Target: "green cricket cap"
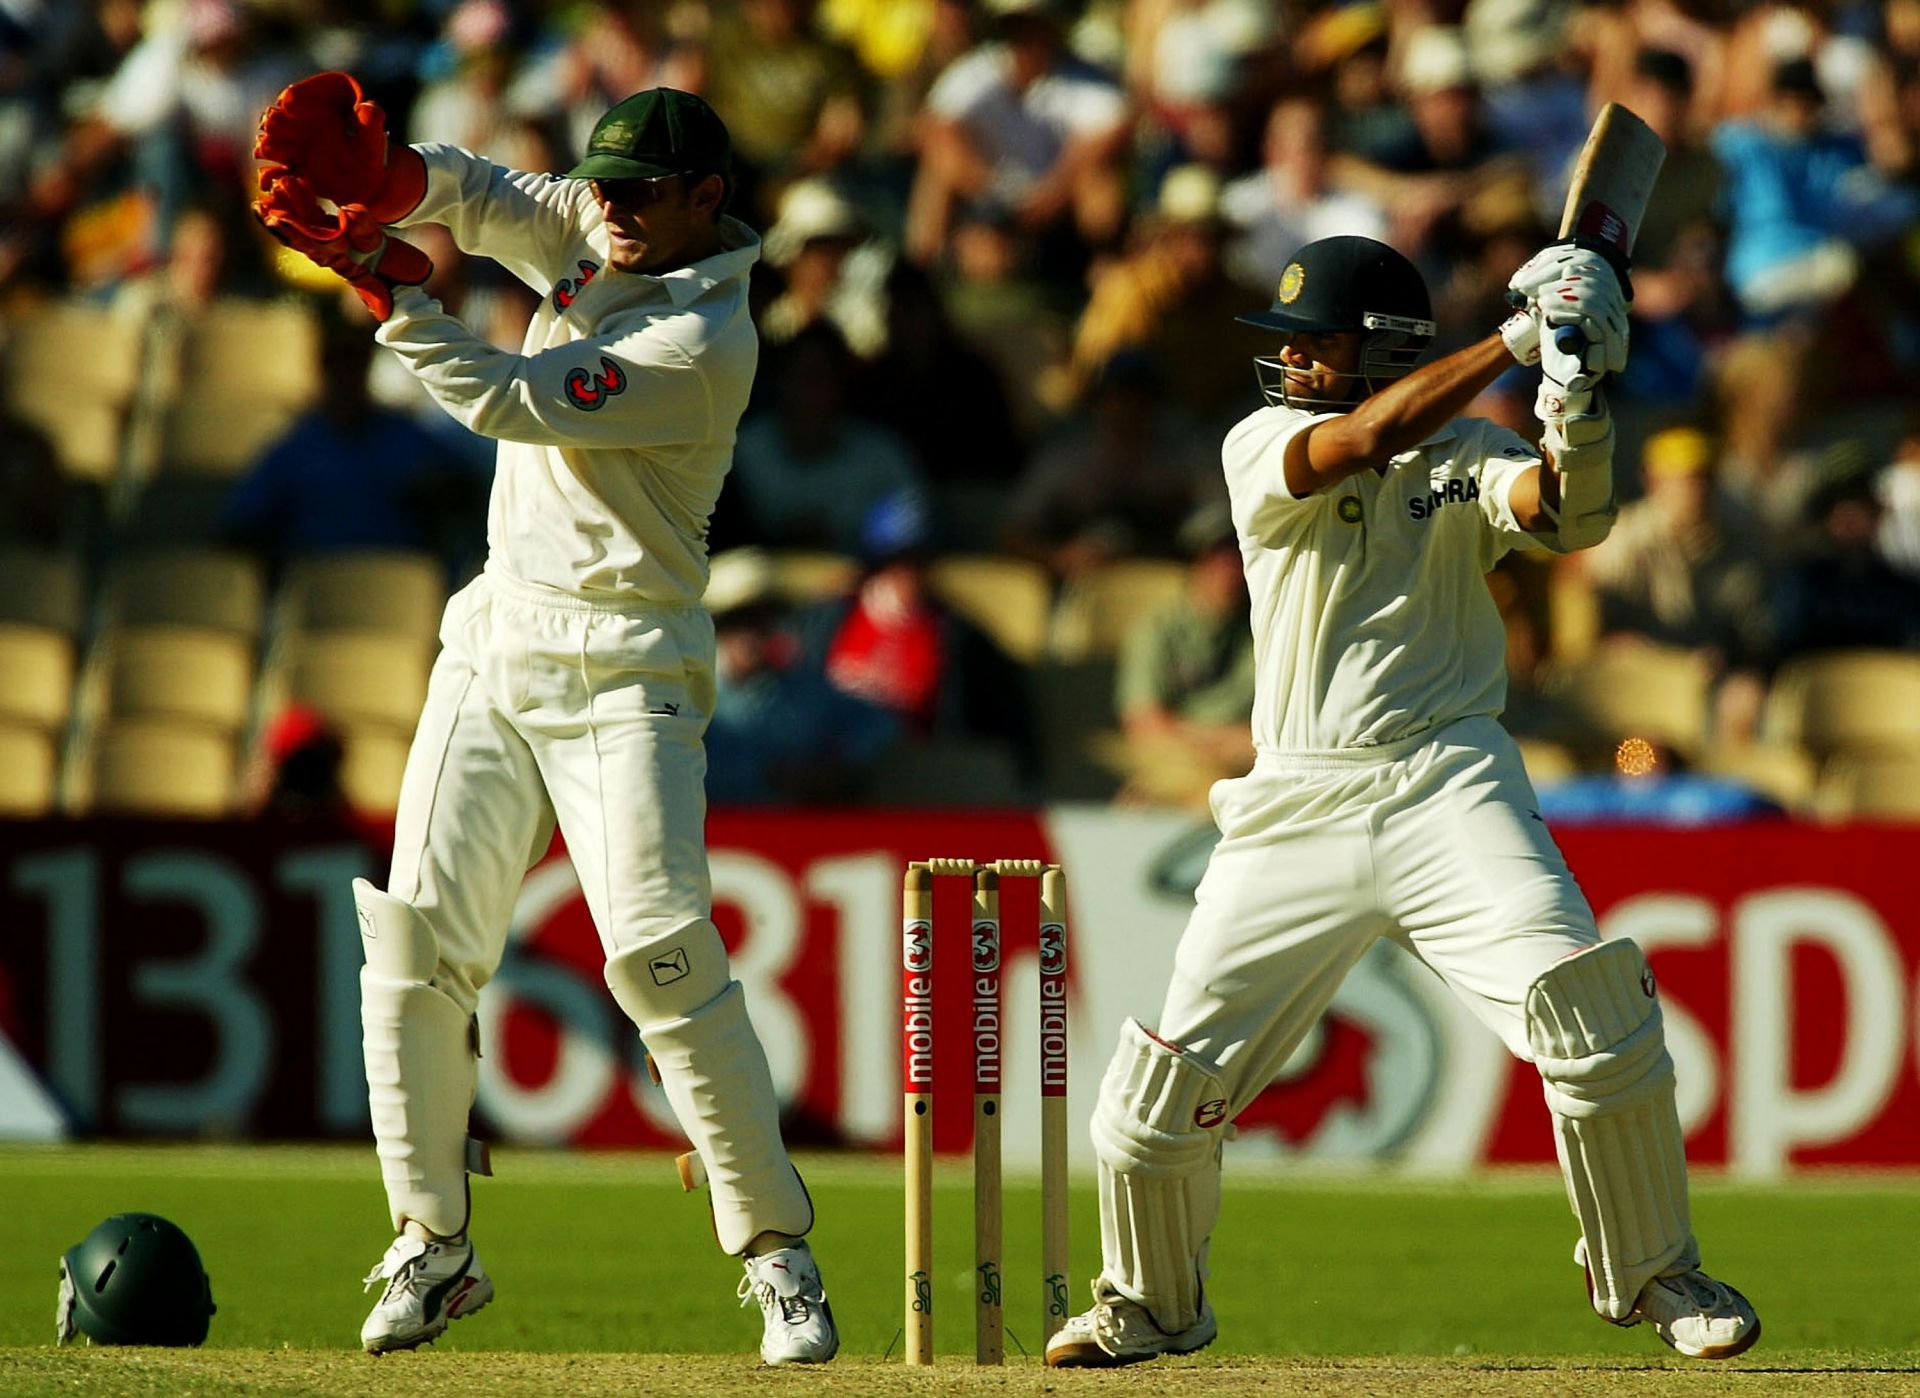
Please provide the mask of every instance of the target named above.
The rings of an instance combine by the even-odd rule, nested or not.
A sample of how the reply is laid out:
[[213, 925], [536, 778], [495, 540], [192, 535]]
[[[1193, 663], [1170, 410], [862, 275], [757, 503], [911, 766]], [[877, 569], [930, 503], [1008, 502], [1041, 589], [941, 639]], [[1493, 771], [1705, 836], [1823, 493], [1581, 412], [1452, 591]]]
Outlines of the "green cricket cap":
[[692, 93], [663, 87], [635, 93], [614, 106], [601, 117], [591, 133], [584, 158], [566, 173], [569, 179], [649, 179], [678, 174], [730, 174], [731, 139], [721, 118], [704, 99]]

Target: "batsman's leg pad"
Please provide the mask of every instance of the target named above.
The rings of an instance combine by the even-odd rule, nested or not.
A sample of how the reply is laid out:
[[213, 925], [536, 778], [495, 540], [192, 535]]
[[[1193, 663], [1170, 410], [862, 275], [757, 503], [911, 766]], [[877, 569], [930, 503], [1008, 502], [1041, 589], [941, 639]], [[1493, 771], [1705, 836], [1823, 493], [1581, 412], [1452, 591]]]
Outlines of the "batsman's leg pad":
[[1220, 1156], [1226, 1128], [1228, 1091], [1217, 1069], [1200, 1057], [1156, 1038], [1136, 1021], [1129, 1020], [1103, 1079], [1090, 1130], [1098, 1164], [1104, 1279], [1120, 1294], [1146, 1307], [1169, 1334], [1187, 1330], [1200, 1319], [1208, 1240], [1220, 1208]]
[[688, 1016], [714, 1001], [732, 983], [726, 949], [712, 922], [699, 918], [611, 956], [603, 974], [614, 998], [632, 1022], [645, 1031], [647, 1025]]
[[706, 1170], [716, 1236], [724, 1252], [738, 1256], [758, 1234], [768, 1230], [797, 1237], [808, 1233], [814, 1220], [810, 1197], [788, 1157], [780, 1132], [779, 1110], [765, 1054], [749, 1020], [743, 989], [730, 981], [713, 999], [683, 1017], [639, 1023], [640, 1029], [667, 1098]]
[[1662, 1273], [1698, 1264], [1698, 1251], [1690, 1229], [1687, 1170], [1674, 1093], [1674, 1075], [1651, 971], [1638, 945], [1625, 938], [1600, 944], [1554, 963], [1533, 982], [1524, 1001], [1529, 1043], [1555, 1126], [1557, 1149], [1571, 1205], [1583, 1232], [1578, 1256], [1587, 1268], [1594, 1308], [1609, 1319], [1626, 1319], [1647, 1281]]
[[372, 1124], [395, 1232], [410, 1219], [442, 1236], [456, 1236], [466, 1229], [469, 1209], [468, 1162], [480, 1158], [467, 1138], [468, 1120], [477, 1082], [474, 1024], [469, 1014], [433, 981], [439, 961], [437, 938], [424, 916], [412, 905], [374, 888], [366, 879], [353, 882], [365, 960], [361, 973], [363, 1045]]

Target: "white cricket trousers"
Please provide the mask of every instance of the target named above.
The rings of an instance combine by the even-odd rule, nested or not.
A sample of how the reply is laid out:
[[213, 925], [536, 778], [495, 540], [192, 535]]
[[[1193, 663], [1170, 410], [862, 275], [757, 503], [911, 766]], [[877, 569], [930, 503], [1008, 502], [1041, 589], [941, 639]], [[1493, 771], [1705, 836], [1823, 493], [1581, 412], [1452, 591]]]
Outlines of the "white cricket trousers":
[[1196, 907], [1179, 947], [1158, 1033], [1216, 1065], [1227, 1089], [1229, 1120], [1269, 1084], [1286, 1058], [1322, 1014], [1342, 981], [1378, 937], [1390, 936], [1413, 950], [1522, 1059], [1531, 1061], [1523, 1009], [1529, 986], [1554, 962], [1599, 940], [1593, 914], [1540, 816], [1518, 749], [1496, 719], [1476, 716], [1399, 744], [1363, 752], [1263, 755], [1249, 775], [1215, 784], [1210, 803], [1222, 836], [1196, 892]]
[[451, 599], [441, 625], [442, 645], [403, 777], [388, 892], [422, 912], [438, 938], [441, 967], [434, 980], [468, 1014], [502, 958], [510, 916], [526, 871], [544, 852], [557, 819], [605, 952], [610, 957], [711, 913], [706, 847], [703, 737], [713, 706], [714, 627], [704, 607], [610, 607], [533, 589], [489, 570]]

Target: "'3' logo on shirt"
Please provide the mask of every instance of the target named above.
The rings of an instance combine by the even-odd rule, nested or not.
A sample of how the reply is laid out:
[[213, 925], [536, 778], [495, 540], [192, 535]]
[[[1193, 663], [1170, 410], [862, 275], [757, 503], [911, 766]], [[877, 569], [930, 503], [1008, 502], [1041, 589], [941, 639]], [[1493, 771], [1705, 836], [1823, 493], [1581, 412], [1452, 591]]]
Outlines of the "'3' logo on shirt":
[[599, 371], [593, 372], [583, 368], [575, 368], [568, 373], [564, 381], [565, 394], [575, 406], [586, 411], [596, 410], [603, 406], [607, 399], [624, 391], [628, 381], [624, 370], [611, 357], [601, 356]]
[[552, 293], [552, 301], [556, 311], [565, 311], [598, 272], [598, 264], [582, 259], [576, 264], [581, 274], [578, 279], [562, 278], [555, 284]]

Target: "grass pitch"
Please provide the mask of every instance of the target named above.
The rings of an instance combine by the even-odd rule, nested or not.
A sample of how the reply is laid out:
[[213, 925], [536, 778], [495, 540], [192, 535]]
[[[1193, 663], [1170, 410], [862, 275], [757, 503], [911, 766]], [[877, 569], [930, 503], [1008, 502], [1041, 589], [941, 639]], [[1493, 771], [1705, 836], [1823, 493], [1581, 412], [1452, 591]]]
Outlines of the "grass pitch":
[[[1883, 1179], [1801, 1181], [1773, 1188], [1698, 1182], [1694, 1218], [1710, 1267], [1745, 1288], [1765, 1318], [1766, 1338], [1745, 1358], [1715, 1367], [1679, 1362], [1643, 1328], [1621, 1332], [1592, 1317], [1570, 1256], [1574, 1233], [1556, 1175], [1538, 1172], [1420, 1183], [1397, 1177], [1231, 1176], [1213, 1255], [1213, 1294], [1222, 1337], [1204, 1356], [1114, 1373], [1048, 1374], [1011, 1343], [1005, 1372], [973, 1370], [970, 1198], [964, 1166], [941, 1170], [936, 1211], [940, 1366], [928, 1375], [899, 1364], [901, 1195], [894, 1163], [823, 1156], [802, 1161], [820, 1213], [814, 1239], [843, 1331], [843, 1357], [823, 1372], [765, 1371], [754, 1358], [759, 1312], [735, 1306], [738, 1266], [714, 1248], [703, 1200], [681, 1195], [666, 1157], [501, 1151], [498, 1178], [475, 1182], [475, 1236], [500, 1294], [486, 1311], [456, 1323], [432, 1349], [375, 1360], [358, 1354], [355, 1337], [367, 1304], [356, 1284], [391, 1239], [370, 1149], [95, 1147], [0, 1149], [0, 1393], [760, 1393], [1224, 1393], [1566, 1393], [1920, 1392], [1920, 1322], [1913, 1305], [1913, 1242], [1920, 1183]], [[220, 1310], [200, 1352], [52, 1348], [56, 1258], [108, 1212], [149, 1209], [182, 1224], [199, 1244]], [[1007, 1183], [1006, 1306], [1011, 1339], [1037, 1350], [1040, 1311], [1038, 1186], [1016, 1178]], [[1097, 1221], [1090, 1187], [1074, 1198], [1074, 1304], [1097, 1263]]]

